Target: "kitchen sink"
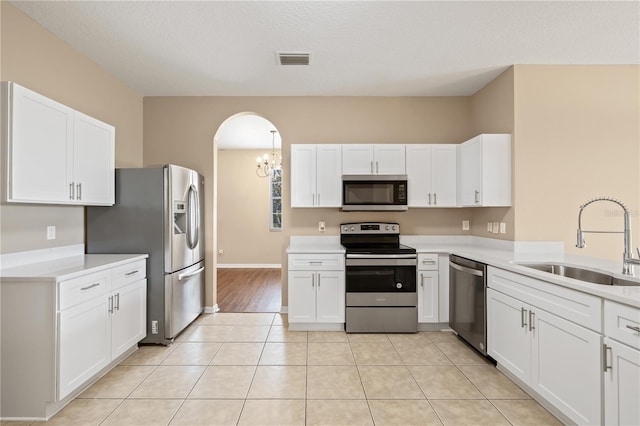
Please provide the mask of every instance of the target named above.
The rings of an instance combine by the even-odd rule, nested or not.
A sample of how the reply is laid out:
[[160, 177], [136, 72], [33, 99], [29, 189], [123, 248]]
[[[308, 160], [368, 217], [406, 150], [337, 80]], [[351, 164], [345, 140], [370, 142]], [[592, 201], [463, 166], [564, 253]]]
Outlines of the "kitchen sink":
[[640, 282], [616, 277], [607, 273], [555, 263], [541, 264], [543, 263], [518, 263], [522, 266], [557, 275], [578, 280], [584, 281], [595, 284], [625, 286], [640, 286]]

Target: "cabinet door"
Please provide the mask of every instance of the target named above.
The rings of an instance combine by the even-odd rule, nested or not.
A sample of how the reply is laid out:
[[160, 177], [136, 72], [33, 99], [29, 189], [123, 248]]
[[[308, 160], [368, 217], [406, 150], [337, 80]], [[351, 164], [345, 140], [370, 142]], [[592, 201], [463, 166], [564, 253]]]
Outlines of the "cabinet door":
[[304, 145], [296, 144], [291, 146], [291, 207], [313, 207], [315, 204], [316, 190], [316, 145]]
[[374, 172], [377, 174], [406, 174], [406, 158], [405, 145], [401, 144], [374, 144]]
[[604, 375], [604, 425], [640, 425], [640, 350], [629, 347], [605, 337], [604, 342], [607, 348], [606, 368]]
[[316, 293], [315, 289], [316, 283], [316, 272], [312, 271], [289, 271], [288, 278], [288, 318], [289, 322], [315, 322], [316, 314]]
[[531, 375], [531, 346], [530, 335], [528, 331], [529, 307], [522, 302], [491, 289], [487, 289], [487, 351], [499, 364], [525, 383], [529, 383]]
[[323, 207], [342, 207], [342, 153], [341, 146], [336, 144], [328, 144], [326, 145], [317, 145], [316, 150], [316, 205]]
[[109, 310], [109, 298], [104, 295], [63, 311], [59, 312], [59, 353], [58, 400], [62, 399], [107, 365], [111, 360], [111, 322]]
[[74, 115], [74, 163], [73, 181], [76, 186], [75, 191], [75, 199], [77, 203], [84, 205], [114, 205], [114, 186], [115, 182], [114, 171], [114, 154], [115, 132], [114, 127], [76, 111]]
[[406, 170], [408, 178], [408, 207], [429, 207], [432, 200], [431, 188], [432, 184], [431, 179], [432, 175], [431, 170], [431, 161], [432, 145], [422, 144], [411, 144], [406, 146]]
[[418, 274], [418, 322], [423, 323], [438, 323], [438, 306], [439, 302], [438, 293], [438, 271], [419, 271]]
[[146, 280], [141, 280], [125, 286], [113, 292], [114, 302], [114, 311], [111, 317], [112, 325], [112, 345], [111, 358], [115, 359], [127, 350], [134, 346], [146, 336]]
[[434, 207], [455, 207], [457, 203], [457, 145], [441, 145], [432, 145], [431, 163], [425, 163], [431, 165], [431, 189]]
[[5, 115], [11, 111], [11, 127], [7, 136], [8, 160], [8, 186], [7, 197], [8, 201], [43, 203], [70, 203], [70, 190], [73, 156], [73, 110], [65, 106], [16, 84], [7, 84], [3, 90], [12, 102], [5, 111]]
[[459, 157], [458, 168], [459, 190], [460, 204], [463, 206], [480, 206], [482, 203], [482, 156], [481, 135], [459, 145]]
[[342, 174], [351, 175], [356, 175], [371, 174], [375, 173], [373, 149], [373, 145], [367, 144], [346, 144], [342, 146]]
[[532, 308], [534, 314], [532, 335], [532, 366], [531, 387], [544, 398], [578, 424], [601, 424], [602, 349], [601, 335], [551, 314], [543, 310]]
[[345, 322], [345, 279], [344, 272], [340, 271], [323, 271], [317, 272], [316, 293], [316, 318], [317, 322], [326, 323], [340, 323]]

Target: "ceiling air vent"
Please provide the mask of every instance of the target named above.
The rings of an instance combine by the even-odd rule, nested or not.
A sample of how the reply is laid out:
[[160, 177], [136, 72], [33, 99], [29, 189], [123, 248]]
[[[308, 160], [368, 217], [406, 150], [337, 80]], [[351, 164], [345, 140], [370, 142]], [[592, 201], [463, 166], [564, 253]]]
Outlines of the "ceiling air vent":
[[309, 65], [310, 59], [310, 53], [298, 52], [278, 52], [279, 62], [280, 60], [280, 65]]

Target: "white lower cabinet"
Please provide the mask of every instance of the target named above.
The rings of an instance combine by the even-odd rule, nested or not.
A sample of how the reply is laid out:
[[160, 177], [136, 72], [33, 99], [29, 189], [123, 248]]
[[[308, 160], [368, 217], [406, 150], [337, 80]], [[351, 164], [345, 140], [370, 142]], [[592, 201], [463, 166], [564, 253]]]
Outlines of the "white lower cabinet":
[[[522, 276], [522, 285], [518, 285], [521, 276], [489, 267], [489, 278], [487, 296], [487, 333], [488, 353], [504, 368], [577, 424], [602, 424], [601, 397], [601, 334], [561, 317], [565, 310], [561, 303], [573, 303], [572, 296], [573, 290], [558, 288], [558, 294], [554, 294], [550, 284]], [[557, 304], [558, 310], [553, 312], [539, 307], [538, 303]], [[594, 295], [587, 305], [601, 303]], [[587, 314], [593, 313], [587, 308]], [[511, 295], [503, 293], [508, 290]]]
[[305, 328], [305, 324], [314, 324], [310, 328], [317, 329], [322, 328], [322, 324], [331, 325], [335, 328], [345, 322], [345, 286], [344, 255], [306, 255], [290, 254], [289, 259], [288, 284], [288, 320], [290, 328], [300, 330]]
[[605, 306], [604, 333], [605, 331], [603, 368], [604, 374], [604, 424], [609, 425], [640, 425], [640, 309], [606, 300]]
[[[96, 272], [87, 271], [69, 278], [52, 276], [46, 279], [36, 276], [1, 277], [2, 295], [2, 319], [1, 398], [2, 418], [25, 419], [47, 419], [61, 408], [94, 378], [112, 368], [127, 351], [132, 351], [146, 335], [146, 260], [137, 255], [132, 261], [112, 263], [107, 262]], [[37, 314], [25, 314], [36, 308]], [[90, 255], [95, 257], [113, 255]]]
[[418, 253], [417, 278], [418, 310], [418, 323], [437, 323], [439, 320], [439, 288], [438, 255], [429, 253]]

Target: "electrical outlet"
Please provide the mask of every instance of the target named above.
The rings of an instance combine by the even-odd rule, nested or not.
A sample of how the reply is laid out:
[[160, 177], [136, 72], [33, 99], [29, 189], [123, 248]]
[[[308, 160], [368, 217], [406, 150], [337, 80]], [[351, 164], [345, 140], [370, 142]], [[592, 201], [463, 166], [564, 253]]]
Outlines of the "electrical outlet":
[[470, 225], [468, 220], [463, 220], [462, 223], [462, 230], [468, 230], [470, 229]]
[[325, 223], [324, 221], [320, 221], [319, 224], [318, 228], [320, 232], [325, 232], [326, 226], [325, 228]]
[[497, 222], [493, 222], [492, 225], [492, 233], [497, 234], [499, 233], [499, 223]]
[[220, 256], [224, 256], [224, 251], [223, 249], [219, 249], [218, 251], [218, 255]]
[[501, 221], [499, 228], [500, 234], [506, 234], [506, 223], [502, 222]]
[[56, 237], [56, 227], [54, 226], [47, 226], [47, 240], [54, 240]]
[[492, 227], [492, 222], [487, 222], [487, 232], [491, 233], [493, 228]]

